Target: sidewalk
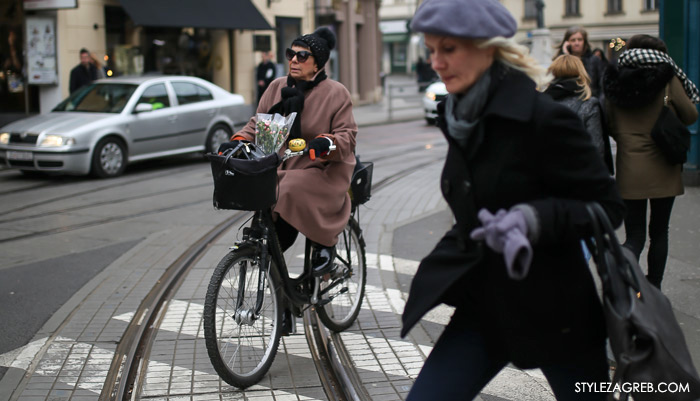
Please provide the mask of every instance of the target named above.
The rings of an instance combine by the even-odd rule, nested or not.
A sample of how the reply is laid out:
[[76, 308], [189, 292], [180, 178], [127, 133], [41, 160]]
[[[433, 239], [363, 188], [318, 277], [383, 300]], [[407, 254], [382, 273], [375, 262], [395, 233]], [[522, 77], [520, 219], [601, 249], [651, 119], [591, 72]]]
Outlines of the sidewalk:
[[[425, 359], [452, 312], [445, 306], [435, 308], [407, 338], [399, 338], [400, 318], [413, 274], [420, 260], [452, 224], [452, 217], [439, 191], [440, 155], [447, 150], [441, 135], [436, 128], [433, 140], [424, 152], [439, 161], [398, 180], [373, 195], [372, 200], [362, 211], [361, 221], [367, 246], [367, 293], [358, 322], [340, 336], [362, 381], [362, 388], [355, 389], [376, 401], [403, 400], [407, 394]], [[168, 266], [220, 219], [207, 203], [206, 208], [199, 204], [164, 216], [180, 223], [168, 230], [151, 235], [123, 255], [92, 280], [56, 313], [35, 338], [10, 364], [12, 368], [0, 382], [0, 399], [30, 401], [97, 400], [116, 347], [138, 304]], [[243, 391], [232, 388], [221, 381], [211, 367], [203, 342], [202, 321], [203, 298], [213, 266], [225, 253], [237, 234], [235, 228], [212, 245], [189, 274], [163, 314], [158, 333], [142, 372], [144, 380], [133, 398], [152, 401], [179, 400], [325, 400], [324, 394], [303, 334], [305, 328], [298, 319], [297, 334], [282, 339], [277, 357], [270, 372], [260, 384]], [[677, 198], [671, 222], [669, 260], [663, 288], [673, 303], [696, 364], [700, 367], [700, 250], [697, 246], [700, 241], [700, 188], [686, 188], [686, 195]], [[538, 370], [523, 370], [507, 367], [487, 386], [477, 401], [549, 401], [554, 399], [544, 377]], [[389, 122], [382, 104], [355, 107], [355, 118], [368, 136], [378, 135], [384, 128], [371, 126]], [[377, 159], [381, 168], [375, 168], [375, 183], [392, 173], [387, 161]], [[407, 120], [423, 120], [422, 108], [414, 107], [401, 116]], [[367, 149], [361, 149], [363, 157], [372, 153]]]
[[[388, 75], [385, 79], [382, 101], [375, 104], [356, 105], [352, 107], [356, 123], [360, 127], [424, 119], [424, 114], [422, 100], [423, 93], [419, 92], [417, 83], [415, 77], [408, 75]], [[392, 109], [390, 114], [388, 90], [391, 90], [392, 99], [391, 102]]]

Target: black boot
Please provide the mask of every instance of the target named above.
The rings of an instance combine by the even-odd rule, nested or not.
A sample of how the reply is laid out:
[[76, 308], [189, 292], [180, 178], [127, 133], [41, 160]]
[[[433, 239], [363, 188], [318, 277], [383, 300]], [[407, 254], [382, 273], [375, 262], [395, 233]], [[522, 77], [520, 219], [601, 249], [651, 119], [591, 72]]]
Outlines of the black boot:
[[319, 277], [332, 271], [334, 266], [335, 252], [335, 247], [326, 247], [318, 244], [314, 244], [312, 252], [312, 257], [311, 261], [312, 267], [312, 273], [314, 277]]

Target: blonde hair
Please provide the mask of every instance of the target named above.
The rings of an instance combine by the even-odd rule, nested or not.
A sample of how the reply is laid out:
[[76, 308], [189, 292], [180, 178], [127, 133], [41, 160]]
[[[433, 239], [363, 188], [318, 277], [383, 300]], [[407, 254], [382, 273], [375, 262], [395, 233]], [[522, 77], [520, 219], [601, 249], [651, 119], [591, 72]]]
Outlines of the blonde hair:
[[585, 67], [579, 57], [571, 55], [561, 55], [554, 59], [551, 65], [549, 66], [548, 71], [554, 78], [577, 78], [576, 83], [580, 88], [577, 92], [581, 93], [580, 97], [583, 101], [590, 99], [592, 93], [590, 86], [590, 78], [585, 69]]
[[511, 38], [497, 37], [488, 39], [478, 40], [474, 41], [478, 47], [483, 48], [493, 47], [495, 49], [494, 58], [495, 59], [512, 68], [523, 72], [534, 81], [539, 86], [543, 85], [549, 80], [545, 69], [533, 58], [529, 54], [529, 48], [519, 44]]

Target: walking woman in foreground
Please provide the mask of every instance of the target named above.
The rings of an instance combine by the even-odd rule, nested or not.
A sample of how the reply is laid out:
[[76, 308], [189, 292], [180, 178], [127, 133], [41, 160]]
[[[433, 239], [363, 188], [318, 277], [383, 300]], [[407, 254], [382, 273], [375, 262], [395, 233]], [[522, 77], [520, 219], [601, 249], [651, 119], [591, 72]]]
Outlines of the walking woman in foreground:
[[541, 368], [558, 400], [605, 400], [606, 393], [582, 393], [576, 382], [609, 382], [604, 322], [594, 283], [581, 249], [580, 238], [592, 236], [586, 202], [599, 201], [616, 227], [621, 223], [624, 207], [611, 177], [577, 114], [536, 90], [536, 81], [544, 72], [511, 38], [517, 29], [515, 20], [499, 2], [491, 0], [425, 0], [417, 10], [410, 29], [425, 33], [425, 43], [431, 55], [432, 66], [446, 85], [449, 95], [439, 107], [439, 124], [450, 146], [441, 179], [441, 190], [457, 222], [422, 262], [414, 278], [403, 316], [402, 336], [406, 334], [428, 310], [443, 302], [456, 307], [455, 313], [425, 363], [407, 400], [472, 400], [489, 381], [510, 362], [521, 368]]
[[627, 50], [621, 54], [617, 66], [609, 66], [604, 75], [604, 90], [607, 101], [607, 108], [612, 135], [617, 143], [617, 182], [628, 211], [624, 223], [626, 235], [625, 245], [639, 258], [646, 240], [647, 204], [650, 203], [649, 236], [649, 248], [647, 260], [649, 282], [660, 289], [668, 253], [668, 227], [675, 197], [683, 194], [684, 190], [681, 173], [682, 165], [669, 163], [651, 138], [651, 132], [662, 110], [664, 96], [668, 96], [668, 106], [684, 125], [692, 124], [698, 118], [698, 112], [694, 103], [700, 102], [697, 89], [667, 53], [665, 43], [660, 39], [646, 35], [635, 35], [627, 42]]

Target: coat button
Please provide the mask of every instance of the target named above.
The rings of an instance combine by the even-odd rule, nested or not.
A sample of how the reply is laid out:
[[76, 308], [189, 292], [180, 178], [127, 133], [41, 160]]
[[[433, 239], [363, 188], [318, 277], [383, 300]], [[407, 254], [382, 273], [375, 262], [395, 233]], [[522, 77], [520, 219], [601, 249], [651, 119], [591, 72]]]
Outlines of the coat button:
[[468, 181], [464, 181], [464, 183], [463, 184], [465, 193], [469, 193], [471, 189], [471, 183]]

